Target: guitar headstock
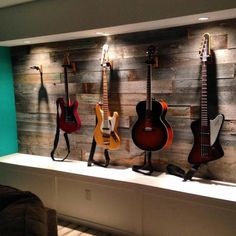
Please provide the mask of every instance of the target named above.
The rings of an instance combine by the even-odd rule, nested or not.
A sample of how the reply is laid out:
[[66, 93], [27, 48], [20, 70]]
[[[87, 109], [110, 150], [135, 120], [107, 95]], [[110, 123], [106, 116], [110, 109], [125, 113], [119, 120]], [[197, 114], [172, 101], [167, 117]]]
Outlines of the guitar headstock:
[[69, 57], [69, 53], [67, 51], [64, 55], [63, 65], [61, 66], [66, 67], [64, 66], [69, 67], [71, 66], [71, 65]]
[[75, 75], [77, 68], [76, 69], [76, 64], [75, 62], [71, 62], [69, 57], [69, 53], [67, 51], [64, 55], [63, 63], [62, 67], [66, 67], [72, 70], [72, 71]]
[[104, 67], [110, 66], [109, 56], [108, 51], [109, 51], [109, 47], [108, 44], [104, 44], [102, 50], [101, 62], [101, 66]]
[[211, 51], [210, 53], [211, 44], [210, 46], [211, 41], [210, 43], [211, 38], [209, 33], [205, 33], [203, 36], [201, 44], [199, 51], [199, 54], [202, 61], [207, 61], [207, 58], [210, 57], [210, 56]]
[[157, 61], [156, 54], [156, 50], [155, 46], [151, 45], [152, 46], [149, 46], [146, 52], [147, 58], [146, 62], [147, 64], [151, 64], [152, 65], [157, 64], [156, 61]]

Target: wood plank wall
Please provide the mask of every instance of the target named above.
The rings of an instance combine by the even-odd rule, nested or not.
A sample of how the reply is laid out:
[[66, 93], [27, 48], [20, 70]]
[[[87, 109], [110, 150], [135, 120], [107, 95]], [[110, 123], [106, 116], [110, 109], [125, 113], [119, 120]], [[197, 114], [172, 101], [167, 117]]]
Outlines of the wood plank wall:
[[[82, 122], [82, 129], [74, 134], [70, 135], [71, 145], [71, 159], [82, 160], [86, 161], [89, 156], [95, 122], [94, 106], [101, 98], [102, 85], [100, 61], [101, 49], [104, 43], [108, 42], [110, 46], [110, 57], [113, 62], [113, 71], [111, 72], [109, 85], [110, 91], [110, 110], [120, 112], [120, 123], [119, 134], [121, 138], [121, 149], [110, 153], [112, 165], [129, 166], [143, 162], [143, 151], [138, 149], [133, 143], [131, 137], [131, 129], [136, 117], [135, 107], [138, 102], [145, 99], [146, 85], [146, 73], [145, 52], [148, 46], [152, 44], [158, 47], [159, 67], [153, 70], [153, 97], [166, 100], [169, 105], [167, 118], [174, 131], [174, 138], [173, 143], [169, 149], [153, 153], [152, 161], [157, 170], [164, 171], [168, 163], [176, 164], [187, 170], [190, 166], [187, 161], [187, 157], [192, 146], [193, 136], [190, 127], [191, 122], [199, 116], [199, 99], [200, 85], [199, 81], [200, 67], [200, 61], [198, 51], [203, 33], [208, 32], [212, 34], [212, 47], [216, 60], [215, 83], [217, 88], [211, 96], [217, 102], [219, 112], [225, 115], [225, 120], [221, 134], [221, 142], [225, 153], [224, 157], [201, 168], [199, 175], [205, 178], [236, 182], [236, 75], [236, 19], [217, 22], [144, 32], [110, 36], [109, 38], [102, 37], [17, 47], [12, 47], [12, 52], [18, 132], [19, 151], [23, 153], [50, 156], [54, 138], [55, 130], [56, 98], [64, 95], [63, 72], [62, 64], [64, 52], [69, 52], [71, 61], [76, 62], [78, 72], [74, 75], [69, 73], [69, 90], [72, 98], [79, 100], [79, 112]], [[29, 67], [43, 65], [43, 84], [41, 84], [39, 72]], [[103, 150], [97, 147], [96, 158], [103, 160]], [[59, 156], [65, 152], [65, 145], [61, 137]]]

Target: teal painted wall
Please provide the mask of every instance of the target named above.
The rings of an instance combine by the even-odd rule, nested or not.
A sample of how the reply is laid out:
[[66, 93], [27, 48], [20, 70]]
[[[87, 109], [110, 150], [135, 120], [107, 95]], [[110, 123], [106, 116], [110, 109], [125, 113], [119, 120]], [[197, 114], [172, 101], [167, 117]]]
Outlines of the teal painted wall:
[[10, 49], [5, 47], [0, 47], [0, 156], [17, 152], [18, 151], [17, 136], [16, 116], [15, 105], [14, 89], [13, 84], [13, 80], [12, 67], [10, 53]]

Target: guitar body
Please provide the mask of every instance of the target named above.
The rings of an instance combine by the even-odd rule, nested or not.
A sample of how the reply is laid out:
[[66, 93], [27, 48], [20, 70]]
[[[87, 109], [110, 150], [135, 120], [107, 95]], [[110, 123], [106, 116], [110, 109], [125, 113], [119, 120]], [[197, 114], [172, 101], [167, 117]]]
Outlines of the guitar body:
[[215, 160], [221, 158], [224, 154], [224, 153], [219, 141], [219, 134], [224, 120], [224, 116], [220, 113], [214, 120], [210, 120], [210, 144], [208, 150], [208, 154], [206, 155], [202, 155], [201, 146], [202, 141], [201, 138], [201, 121], [200, 119], [196, 121], [192, 122], [191, 127], [194, 137], [194, 144], [188, 158], [189, 163], [194, 164], [200, 164]]
[[74, 132], [80, 129], [81, 125], [80, 116], [79, 118], [78, 109], [78, 102], [76, 101], [68, 106], [66, 104], [63, 99], [64, 98], [58, 98], [57, 101], [58, 105], [59, 104], [61, 111], [59, 118], [59, 128], [65, 132], [70, 133]]
[[152, 110], [148, 112], [146, 109], [146, 101], [142, 101], [137, 104], [136, 109], [138, 115], [138, 119], [134, 125], [132, 129], [132, 139], [136, 146], [143, 150], [150, 151], [155, 151], [160, 150], [168, 145], [172, 142], [173, 133], [171, 128], [165, 119], [165, 115], [167, 111], [167, 103], [163, 102], [152, 101]]
[[96, 127], [94, 131], [94, 137], [97, 144], [99, 146], [109, 150], [115, 150], [119, 148], [120, 146], [120, 139], [117, 133], [118, 126], [119, 120], [119, 116], [117, 112], [114, 112], [112, 118], [110, 115], [108, 118], [108, 124], [104, 124], [104, 115], [101, 104], [96, 104], [95, 110], [96, 110], [97, 123]]

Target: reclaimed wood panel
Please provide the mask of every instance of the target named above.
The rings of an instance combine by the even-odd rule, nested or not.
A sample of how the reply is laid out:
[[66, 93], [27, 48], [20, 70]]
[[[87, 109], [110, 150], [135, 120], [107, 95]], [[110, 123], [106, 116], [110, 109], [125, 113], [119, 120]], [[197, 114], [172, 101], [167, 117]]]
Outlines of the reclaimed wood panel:
[[[235, 104], [231, 105], [232, 104], [228, 105], [230, 104], [226, 105], [220, 105], [218, 108], [219, 113], [220, 113], [224, 114], [225, 118], [225, 120], [231, 121], [235, 121], [236, 119], [236, 106]], [[200, 107], [198, 106], [191, 106], [191, 112], [190, 110], [192, 120], [193, 119], [197, 119], [195, 118], [199, 117]]]
[[[187, 79], [185, 80], [197, 79], [199, 75], [200, 71], [200, 69], [199, 65], [197, 65], [192, 66], [187, 66], [189, 67], [183, 66], [176, 67], [174, 68], [175, 72], [175, 76], [176, 80]], [[217, 79], [221, 78], [226, 79], [233, 79], [235, 75], [235, 64], [233, 63], [226, 63], [224, 64], [217, 64], [216, 71], [216, 77]]]
[[[222, 21], [135, 33], [109, 36], [110, 56], [114, 67], [107, 73], [109, 85], [109, 103], [111, 111], [118, 111], [120, 116], [119, 134], [121, 138], [121, 149], [110, 152], [111, 164], [126, 167], [143, 163], [144, 152], [135, 146], [131, 137], [131, 129], [137, 118], [136, 106], [138, 102], [146, 99], [146, 50], [149, 45], [155, 45], [158, 49], [158, 67], [153, 68], [153, 98], [167, 101], [169, 108], [166, 116], [174, 131], [173, 143], [168, 149], [153, 153], [152, 158], [154, 168], [159, 171], [165, 171], [167, 164], [172, 163], [178, 165], [187, 171], [190, 167], [187, 158], [192, 147], [193, 137], [190, 125], [199, 115], [200, 93], [200, 61], [198, 51], [202, 36], [206, 31], [212, 34], [212, 48], [215, 58], [216, 65], [212, 69], [213, 77], [209, 90], [210, 106], [219, 106], [215, 109], [223, 113], [226, 119], [223, 125], [220, 139], [225, 153], [224, 157], [200, 169], [198, 176], [208, 178], [236, 182], [236, 163], [235, 159], [236, 133], [236, 19]], [[62, 65], [64, 53], [69, 51], [71, 60], [75, 63], [77, 70], [75, 74], [69, 71], [68, 76], [70, 97], [79, 101], [79, 113], [82, 123], [82, 129], [70, 135], [71, 145], [70, 159], [87, 161], [90, 153], [93, 132], [95, 125], [95, 104], [101, 100], [102, 86], [100, 59], [102, 46], [107, 40], [104, 36], [96, 38], [82, 39], [16, 47], [12, 47], [12, 56], [16, 105], [19, 151], [25, 153], [49, 156], [52, 148], [56, 126], [56, 99], [64, 96], [64, 78]], [[66, 152], [66, 146], [61, 134], [59, 149], [56, 154], [62, 157]], [[104, 162], [104, 149], [97, 147], [95, 157], [99, 161]], [[43, 65], [43, 76], [41, 79], [39, 72], [29, 67]]]

